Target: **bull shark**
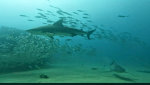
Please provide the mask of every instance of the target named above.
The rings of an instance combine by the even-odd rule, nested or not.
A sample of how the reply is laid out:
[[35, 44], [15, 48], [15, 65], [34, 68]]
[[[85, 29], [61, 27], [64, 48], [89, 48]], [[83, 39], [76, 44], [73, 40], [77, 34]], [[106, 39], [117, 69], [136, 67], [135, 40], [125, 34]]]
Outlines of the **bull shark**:
[[63, 19], [61, 19], [57, 21], [54, 23], [55, 24], [43, 26], [27, 30], [25, 31], [32, 33], [30, 34], [43, 35], [53, 38], [53, 36], [57, 35], [60, 36], [58, 35], [63, 36], [61, 35], [66, 36], [72, 36], [73, 37], [77, 35], [84, 36], [85, 34], [90, 41], [90, 38], [91, 40], [90, 35], [95, 31], [97, 30], [95, 29], [87, 32], [82, 30], [81, 28], [81, 30], [79, 29], [71, 28], [63, 25]]

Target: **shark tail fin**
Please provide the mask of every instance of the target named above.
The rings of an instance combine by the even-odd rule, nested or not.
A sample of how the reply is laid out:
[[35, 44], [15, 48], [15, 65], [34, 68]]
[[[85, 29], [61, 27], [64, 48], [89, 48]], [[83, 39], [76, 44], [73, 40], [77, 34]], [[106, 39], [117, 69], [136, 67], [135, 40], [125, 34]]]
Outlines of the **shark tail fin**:
[[95, 29], [87, 32], [87, 37], [90, 41], [90, 38], [91, 40], [90, 35], [95, 31], [97, 30]]

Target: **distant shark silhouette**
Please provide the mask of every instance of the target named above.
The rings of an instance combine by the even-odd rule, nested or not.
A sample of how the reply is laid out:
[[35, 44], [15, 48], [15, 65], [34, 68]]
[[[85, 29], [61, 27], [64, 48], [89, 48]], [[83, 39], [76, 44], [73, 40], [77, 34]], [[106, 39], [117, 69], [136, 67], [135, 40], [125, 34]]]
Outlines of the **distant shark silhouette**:
[[63, 23], [63, 19], [61, 19], [59, 20], [52, 25], [43, 26], [27, 30], [27, 32], [29, 32], [33, 34], [39, 35], [43, 35], [48, 36], [52, 38], [53, 38], [53, 36], [57, 35], [70, 36], [74, 37], [74, 36], [78, 35], [82, 36], [87, 35], [87, 38], [90, 40], [91, 39], [90, 36], [95, 30], [96, 32], [96, 29], [86, 32], [85, 31], [73, 28], [71, 28], [67, 27], [62, 24]]

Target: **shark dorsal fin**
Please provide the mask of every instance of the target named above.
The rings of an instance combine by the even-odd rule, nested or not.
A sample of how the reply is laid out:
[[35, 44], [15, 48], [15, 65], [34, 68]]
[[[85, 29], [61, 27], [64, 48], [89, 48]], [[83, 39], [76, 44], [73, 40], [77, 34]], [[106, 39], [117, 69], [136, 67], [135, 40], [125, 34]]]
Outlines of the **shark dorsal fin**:
[[63, 21], [63, 19], [61, 19], [59, 20], [52, 25], [57, 26], [63, 27], [63, 23], [62, 25]]

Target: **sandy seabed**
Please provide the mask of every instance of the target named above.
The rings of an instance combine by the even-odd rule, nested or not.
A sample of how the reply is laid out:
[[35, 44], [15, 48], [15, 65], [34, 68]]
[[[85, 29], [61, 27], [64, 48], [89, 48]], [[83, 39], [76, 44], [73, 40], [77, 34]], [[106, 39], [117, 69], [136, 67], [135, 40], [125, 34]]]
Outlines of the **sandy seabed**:
[[[129, 73], [116, 73], [118, 74], [125, 77], [133, 79], [135, 81], [129, 81], [117, 78], [113, 75], [114, 73], [115, 72], [104, 71], [102, 68], [92, 69], [94, 67], [78, 67], [60, 66], [56, 66], [49, 68], [45, 69], [33, 70], [32, 71], [16, 72], [11, 73], [3, 74], [0, 75], [0, 83], [150, 83], [150, 73], [143, 73], [135, 71], [131, 69]], [[44, 74], [48, 76], [50, 78], [45, 79], [40, 77], [41, 74]]]

